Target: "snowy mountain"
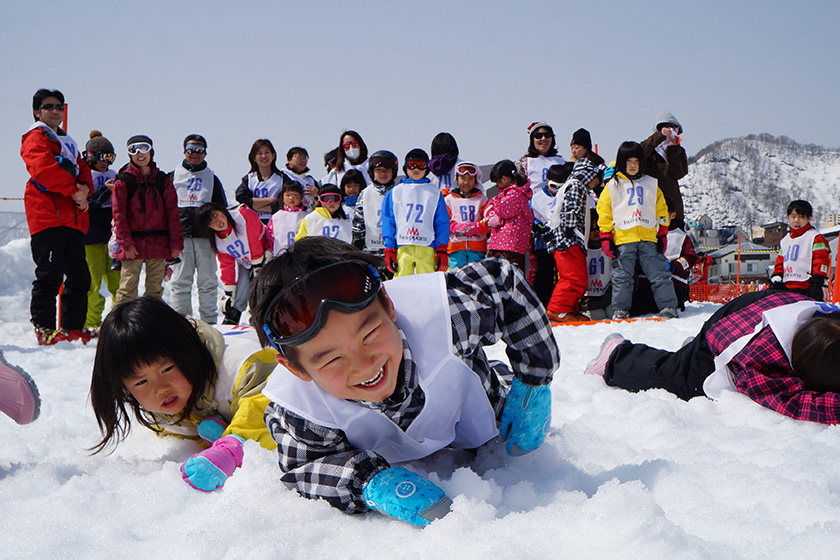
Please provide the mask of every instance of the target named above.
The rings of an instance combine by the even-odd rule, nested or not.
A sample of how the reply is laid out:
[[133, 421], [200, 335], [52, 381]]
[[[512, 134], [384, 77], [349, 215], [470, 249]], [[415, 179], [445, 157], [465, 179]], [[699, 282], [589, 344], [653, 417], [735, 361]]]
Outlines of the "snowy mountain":
[[785, 136], [775, 137], [768, 133], [718, 141], [699, 151], [689, 162], [689, 173], [681, 182], [686, 217], [696, 220], [706, 213], [713, 221], [714, 227], [737, 225], [748, 231], [750, 227], [776, 221], [786, 221], [786, 207], [792, 199], [807, 199], [814, 208], [814, 225], [825, 227], [825, 217], [840, 212], [840, 149], [830, 149], [810, 144], [800, 144]]
[[26, 219], [25, 213], [21, 212], [0, 212], [0, 248], [13, 240], [29, 237], [29, 231]]

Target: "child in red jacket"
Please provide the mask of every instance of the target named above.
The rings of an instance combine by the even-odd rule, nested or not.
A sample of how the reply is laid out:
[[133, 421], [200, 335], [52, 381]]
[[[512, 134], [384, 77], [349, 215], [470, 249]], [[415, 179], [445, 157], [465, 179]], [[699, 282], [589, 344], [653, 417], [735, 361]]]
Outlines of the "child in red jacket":
[[216, 203], [207, 203], [198, 209], [195, 219], [199, 227], [211, 241], [211, 245], [218, 256], [224, 292], [222, 307], [224, 319], [222, 324], [237, 325], [242, 313], [247, 307], [251, 281], [265, 260], [265, 229], [257, 213], [244, 204], [228, 209]]
[[780, 251], [775, 263], [774, 274], [771, 280], [775, 289], [785, 290], [806, 295], [817, 301], [823, 301], [823, 286], [828, 275], [830, 264], [830, 251], [828, 242], [810, 222], [812, 211], [810, 203], [804, 200], [793, 200], [786, 209], [791, 230], [781, 241]]

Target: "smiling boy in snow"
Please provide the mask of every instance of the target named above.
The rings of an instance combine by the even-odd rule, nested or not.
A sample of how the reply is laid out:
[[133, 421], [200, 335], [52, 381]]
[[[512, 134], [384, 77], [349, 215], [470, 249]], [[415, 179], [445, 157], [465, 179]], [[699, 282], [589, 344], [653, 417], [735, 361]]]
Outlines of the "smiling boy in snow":
[[[412, 524], [423, 525], [448, 513], [450, 501], [435, 484], [395, 464], [423, 458], [445, 447], [474, 449], [503, 433], [509, 454], [522, 455], [540, 446], [550, 422], [550, 383], [560, 358], [548, 320], [523, 275], [503, 259], [489, 259], [444, 273], [416, 275], [381, 284], [377, 268], [382, 260], [334, 239], [319, 237], [298, 240], [286, 253], [268, 263], [257, 279], [251, 294], [252, 316], [264, 346], [271, 345], [280, 352], [277, 360], [289, 370], [275, 374], [264, 392], [273, 402], [266, 411], [266, 423], [278, 446], [283, 482], [307, 498], [319, 498], [348, 513], [362, 513], [374, 509]], [[481, 347], [504, 340], [514, 375], [501, 363], [491, 363]], [[410, 496], [399, 493], [400, 485], [420, 490]]]

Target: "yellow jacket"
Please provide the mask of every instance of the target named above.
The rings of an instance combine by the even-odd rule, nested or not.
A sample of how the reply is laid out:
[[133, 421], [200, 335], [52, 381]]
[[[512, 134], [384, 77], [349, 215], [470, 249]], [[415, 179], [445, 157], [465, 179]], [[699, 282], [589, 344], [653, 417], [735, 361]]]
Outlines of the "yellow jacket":
[[252, 327], [222, 327], [224, 334], [212, 326], [195, 320], [196, 329], [213, 357], [219, 373], [215, 386], [207, 387], [188, 417], [180, 421], [180, 415], [150, 414], [160, 427], [159, 436], [175, 436], [200, 441], [197, 430], [197, 424], [208, 417], [214, 417], [229, 425], [223, 435], [235, 434], [247, 439], [255, 440], [265, 449], [276, 449], [276, 443], [271, 437], [264, 421], [264, 412], [270, 400], [261, 393], [276, 364], [274, 349], [262, 349]]
[[[616, 173], [614, 177], [607, 182], [598, 200], [596, 208], [598, 215], [598, 226], [601, 232], [607, 233], [612, 232], [614, 236], [613, 241], [617, 245], [641, 241], [657, 242], [658, 226], [669, 224], [669, 216], [666, 202], [663, 193], [658, 187], [655, 179], [646, 175], [636, 180], [631, 180], [621, 173]], [[626, 190], [636, 188], [640, 186], [650, 192], [656, 188], [655, 213], [656, 227], [633, 226], [627, 229], [616, 229], [613, 217], [613, 207], [610, 194], [611, 188]]]

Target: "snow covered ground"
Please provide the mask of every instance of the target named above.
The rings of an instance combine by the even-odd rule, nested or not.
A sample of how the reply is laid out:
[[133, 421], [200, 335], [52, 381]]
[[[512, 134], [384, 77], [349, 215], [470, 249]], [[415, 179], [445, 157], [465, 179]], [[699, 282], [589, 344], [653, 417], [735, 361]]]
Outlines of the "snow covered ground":
[[[423, 530], [377, 515], [347, 516], [320, 502], [306, 500], [281, 485], [275, 457], [252, 442], [246, 443], [245, 463], [219, 492], [207, 494], [193, 490], [180, 479], [180, 463], [198, 449], [191, 442], [159, 438], [140, 426], [112, 455], [90, 456], [86, 450], [99, 440], [88, 397], [95, 345], [65, 342], [49, 348], [38, 348], [28, 320], [29, 288], [34, 273], [27, 240], [18, 240], [0, 248], [0, 344], [8, 360], [24, 367], [37, 380], [43, 400], [41, 417], [31, 425], [19, 426], [0, 414], [0, 510], [0, 558], [309, 558], [393, 559], [398, 558], [604, 558], [615, 559], [760, 558], [836, 558], [840, 525], [840, 428], [789, 420], [733, 393], [716, 402], [700, 399], [685, 403], [662, 391], [631, 394], [605, 386], [602, 380], [582, 373], [613, 325], [555, 328], [563, 362], [553, 384], [553, 420], [550, 434], [542, 448], [522, 458], [508, 458], [499, 442], [488, 443], [468, 465], [446, 450], [411, 466], [440, 484], [455, 501], [452, 513]], [[618, 330], [630, 339], [674, 350], [697, 331], [716, 306], [698, 303], [676, 321], [623, 323]], [[503, 358], [501, 348], [492, 348], [493, 357]]]

